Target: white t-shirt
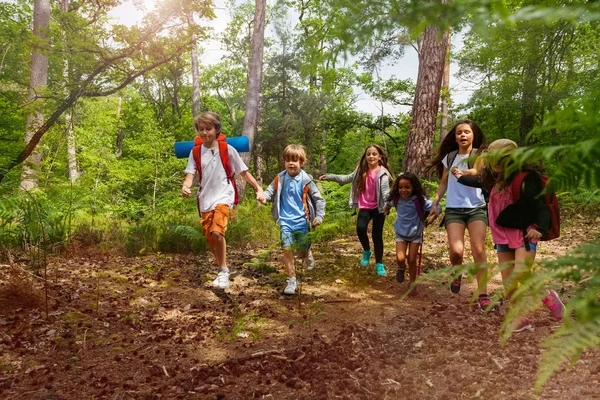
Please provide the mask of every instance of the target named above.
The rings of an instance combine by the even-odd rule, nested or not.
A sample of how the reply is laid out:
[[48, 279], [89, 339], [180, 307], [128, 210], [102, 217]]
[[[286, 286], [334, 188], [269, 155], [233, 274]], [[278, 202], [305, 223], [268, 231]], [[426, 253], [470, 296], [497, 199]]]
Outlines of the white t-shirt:
[[[219, 148], [209, 149], [202, 145], [201, 147], [202, 181], [198, 193], [200, 211], [203, 212], [213, 211], [218, 204], [226, 204], [232, 208], [235, 198], [234, 189], [232, 183], [228, 180], [219, 155]], [[229, 162], [234, 173], [238, 174], [249, 169], [242, 160], [236, 149], [228, 144], [228, 150]], [[195, 161], [191, 150], [190, 153], [185, 173], [195, 174], [196, 170]]]
[[[475, 208], [484, 207], [486, 203], [484, 197], [480, 188], [475, 188], [461, 184], [453, 174], [449, 173], [448, 178], [446, 205], [447, 208]], [[451, 167], [447, 165], [448, 159], [448, 155], [445, 156], [442, 161], [444, 166], [450, 170], [453, 166], [457, 166], [461, 170], [469, 169], [466, 159], [471, 155], [469, 154], [457, 154]]]

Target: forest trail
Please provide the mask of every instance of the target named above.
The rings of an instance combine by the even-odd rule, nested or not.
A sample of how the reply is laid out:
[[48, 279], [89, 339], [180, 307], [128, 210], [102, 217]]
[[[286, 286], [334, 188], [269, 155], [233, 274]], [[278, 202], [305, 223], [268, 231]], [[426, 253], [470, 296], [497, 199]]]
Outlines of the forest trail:
[[[46, 320], [43, 293], [37, 278], [33, 290], [17, 264], [0, 268], [0, 399], [326, 399], [539, 399], [596, 399], [600, 397], [600, 358], [597, 353], [585, 353], [573, 367], [552, 377], [537, 398], [533, 389], [539, 356], [539, 343], [560, 325], [542, 308], [532, 316], [535, 330], [516, 334], [502, 347], [498, 333], [504, 311], [483, 316], [470, 301], [476, 286], [473, 280], [465, 281], [459, 295], [451, 295], [446, 282], [423, 285], [417, 296], [402, 298], [406, 287], [395, 282], [393, 243], [388, 235], [385, 255], [388, 277], [376, 277], [373, 263], [367, 268], [358, 266], [360, 248], [354, 237], [340, 239], [315, 248], [316, 269], [302, 272], [302, 295], [287, 297], [281, 294], [285, 280], [279, 258], [282, 252], [275, 250], [262, 261], [256, 258], [265, 249], [230, 250], [233, 284], [225, 292], [212, 289], [213, 269], [206, 256], [152, 255], [129, 258], [113, 255], [107, 250], [75, 249], [68, 259], [52, 257], [48, 268], [50, 312]], [[562, 238], [541, 244], [540, 258], [552, 257], [584, 242], [598, 225], [580, 219], [564, 230]], [[425, 268], [445, 266], [448, 262], [444, 230], [427, 231], [423, 262]], [[498, 276], [490, 283], [493, 289], [501, 284]]]

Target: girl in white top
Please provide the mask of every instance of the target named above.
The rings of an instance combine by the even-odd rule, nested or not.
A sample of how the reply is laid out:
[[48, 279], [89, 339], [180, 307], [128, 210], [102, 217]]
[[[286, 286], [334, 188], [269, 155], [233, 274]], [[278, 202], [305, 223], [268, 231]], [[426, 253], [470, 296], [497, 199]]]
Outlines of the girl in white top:
[[[468, 169], [469, 158], [483, 150], [486, 145], [485, 138], [482, 131], [477, 124], [469, 120], [463, 120], [456, 123], [440, 145], [436, 156], [428, 166], [428, 171], [437, 169], [438, 176], [441, 180], [433, 200], [429, 221], [431, 222], [438, 216], [438, 204], [447, 192], [446, 205], [446, 211], [444, 221], [447, 232], [450, 251], [450, 261], [452, 266], [463, 265], [465, 232], [468, 228], [470, 237], [471, 251], [475, 263], [486, 263], [485, 245], [487, 218], [486, 203], [481, 189], [462, 185], [449, 171], [455, 167], [462, 169]], [[485, 269], [481, 269], [476, 275], [478, 283], [479, 295], [479, 304], [483, 311], [489, 304], [489, 299], [487, 295], [487, 278]], [[459, 293], [461, 285], [461, 275], [457, 275], [450, 286], [453, 293]]]

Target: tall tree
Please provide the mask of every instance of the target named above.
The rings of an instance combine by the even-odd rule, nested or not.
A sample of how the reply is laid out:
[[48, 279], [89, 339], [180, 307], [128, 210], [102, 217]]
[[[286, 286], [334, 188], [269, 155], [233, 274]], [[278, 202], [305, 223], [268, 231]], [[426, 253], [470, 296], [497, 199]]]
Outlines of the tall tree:
[[[33, 31], [36, 41], [33, 46], [31, 61], [29, 88], [29, 96], [30, 110], [27, 116], [25, 139], [26, 145], [33, 143], [37, 144], [35, 138], [36, 131], [42, 126], [44, 119], [42, 95], [48, 81], [48, 57], [49, 45], [46, 38], [50, 22], [50, 0], [35, 0], [34, 4]], [[30, 190], [38, 186], [38, 181], [39, 171], [42, 154], [39, 150], [34, 153], [33, 148], [28, 157], [27, 163], [23, 164], [23, 171], [21, 183], [22, 190]]]
[[[418, 40], [418, 53], [419, 65], [415, 97], [412, 112], [412, 117], [404, 162], [404, 171], [410, 171], [421, 176], [427, 163], [431, 157], [440, 97], [441, 87], [448, 46], [448, 32], [441, 32], [436, 26], [428, 26]], [[439, 0], [444, 4], [448, 0]]]
[[[265, 22], [266, 16], [266, 0], [256, 0], [253, 27], [251, 52], [248, 73], [248, 83], [245, 107], [245, 113], [242, 131], [242, 135], [248, 137], [251, 151], [260, 115], [260, 104], [262, 85]], [[249, 164], [251, 155], [245, 152], [242, 157], [246, 164]], [[245, 187], [245, 180], [240, 186], [242, 195]]]

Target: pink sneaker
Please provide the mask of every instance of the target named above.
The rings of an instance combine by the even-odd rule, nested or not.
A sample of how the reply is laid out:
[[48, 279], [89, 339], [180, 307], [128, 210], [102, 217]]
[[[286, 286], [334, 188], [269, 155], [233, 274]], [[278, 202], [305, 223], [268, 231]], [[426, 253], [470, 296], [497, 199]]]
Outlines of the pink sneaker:
[[542, 301], [548, 308], [552, 314], [557, 320], [561, 320], [564, 316], [565, 306], [560, 299], [557, 293], [553, 290], [547, 289], [548, 295]]
[[532, 330], [532, 326], [530, 321], [528, 317], [523, 317], [525, 318], [517, 318], [510, 324], [509, 329], [514, 333], [521, 332], [525, 330]]

